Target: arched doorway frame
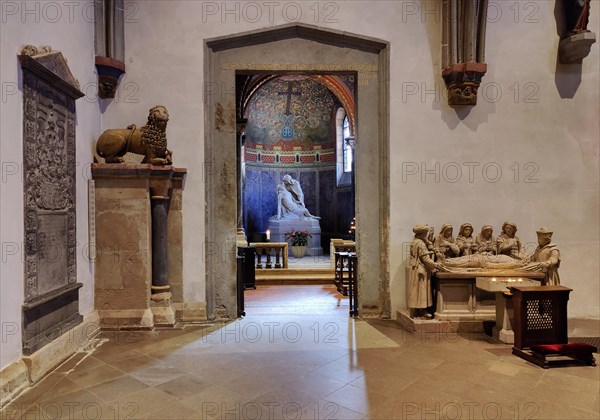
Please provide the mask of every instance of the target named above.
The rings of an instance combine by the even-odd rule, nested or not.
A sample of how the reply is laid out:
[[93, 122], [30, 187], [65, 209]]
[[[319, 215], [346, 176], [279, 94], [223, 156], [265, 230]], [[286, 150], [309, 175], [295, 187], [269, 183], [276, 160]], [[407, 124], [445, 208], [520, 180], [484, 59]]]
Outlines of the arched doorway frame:
[[[209, 319], [232, 319], [236, 317], [236, 285], [235, 266], [237, 213], [236, 140], [236, 115], [235, 70], [294, 70], [328, 68], [333, 71], [338, 66], [357, 70], [359, 75], [358, 87], [356, 153], [361, 163], [356, 166], [356, 234], [359, 268], [360, 315], [390, 318], [389, 227], [389, 44], [384, 41], [310, 25], [290, 24], [264, 30], [238, 34], [206, 40], [204, 45], [205, 115], [205, 169], [208, 175], [206, 188], [205, 245], [207, 315]], [[265, 49], [264, 44], [272, 44]]]

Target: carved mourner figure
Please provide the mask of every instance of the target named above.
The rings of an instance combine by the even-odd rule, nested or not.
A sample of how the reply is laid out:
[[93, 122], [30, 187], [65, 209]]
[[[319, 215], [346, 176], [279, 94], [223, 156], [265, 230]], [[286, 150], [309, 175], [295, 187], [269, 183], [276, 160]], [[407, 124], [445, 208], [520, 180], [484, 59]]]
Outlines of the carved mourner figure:
[[497, 254], [507, 255], [515, 259], [523, 259], [523, 253], [522, 244], [519, 238], [515, 235], [517, 230], [517, 226], [514, 222], [506, 221], [502, 227], [502, 234], [498, 236], [497, 241]]
[[428, 234], [426, 239], [427, 247], [429, 251], [433, 252], [432, 257], [433, 258], [435, 257], [434, 248], [434, 243], [435, 239], [434, 232], [434, 227], [430, 226]]
[[287, 173], [282, 179], [282, 183], [277, 186], [278, 203], [277, 208], [277, 215], [271, 218], [276, 220], [287, 219], [311, 219], [318, 220], [320, 218], [311, 214], [304, 204], [304, 195], [301, 187], [298, 181], [294, 179]]
[[442, 261], [446, 258], [451, 258], [459, 256], [460, 250], [456, 244], [454, 239], [452, 235], [453, 229], [450, 224], [444, 224], [441, 229], [439, 234], [435, 240], [434, 244], [434, 248], [436, 256], [438, 260]]
[[128, 152], [144, 155], [143, 163], [149, 163], [155, 165], [168, 165], [172, 163], [172, 152], [167, 147], [166, 128], [169, 117], [167, 110], [164, 106], [155, 106], [149, 110], [148, 123], [139, 130], [135, 124], [128, 125], [127, 129], [110, 129], [103, 132], [99, 138], [96, 146], [98, 155], [104, 158], [106, 163], [119, 163], [123, 162], [123, 156]]
[[480, 234], [478, 234], [475, 240], [477, 247], [477, 253], [483, 253], [496, 254], [496, 240], [493, 236], [493, 229], [491, 225], [484, 225], [481, 230]]
[[432, 318], [431, 314], [425, 310], [433, 304], [432, 297], [431, 277], [432, 272], [439, 270], [441, 266], [433, 261], [433, 253], [427, 247], [427, 237], [430, 230], [429, 226], [425, 225], [417, 225], [412, 229], [415, 234], [411, 244], [410, 255], [410, 266], [409, 289], [408, 307], [410, 308], [410, 315], [412, 318], [417, 317]]
[[456, 244], [459, 248], [460, 252], [459, 253], [460, 256], [470, 255], [476, 253], [478, 248], [473, 237], [472, 238], [473, 228], [470, 223], [465, 223], [460, 226], [459, 233], [456, 239]]
[[288, 190], [287, 190], [283, 184], [279, 184], [277, 188], [278, 198], [278, 210], [276, 220], [294, 218], [319, 219], [319, 217], [313, 216], [304, 205], [297, 202], [294, 198], [293, 194]]
[[304, 195], [301, 187], [299, 181], [293, 179], [290, 174], [286, 174], [282, 179], [282, 184], [286, 190], [290, 192], [294, 201], [295, 202], [303, 207], [306, 207], [304, 201]]
[[530, 263], [538, 263], [540, 269], [546, 273], [544, 285], [560, 285], [560, 279], [558, 273], [558, 269], [560, 265], [560, 252], [555, 244], [551, 243], [551, 239], [553, 232], [543, 227], [536, 231], [538, 238], [538, 246], [533, 254], [530, 258]]

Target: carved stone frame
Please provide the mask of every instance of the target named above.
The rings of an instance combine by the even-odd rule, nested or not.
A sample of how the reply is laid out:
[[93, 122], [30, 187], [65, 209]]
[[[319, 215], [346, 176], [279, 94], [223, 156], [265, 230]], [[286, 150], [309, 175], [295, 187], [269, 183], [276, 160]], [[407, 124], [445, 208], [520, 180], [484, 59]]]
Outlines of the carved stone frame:
[[[224, 91], [234, 91], [236, 70], [266, 70], [258, 67], [252, 68], [243, 62], [242, 55], [252, 64], [257, 61], [247, 58], [261, 48], [261, 62], [268, 64], [289, 63], [290, 70], [296, 68], [296, 53], [289, 55], [290, 45], [283, 44], [265, 48], [260, 45], [267, 43], [292, 43], [310, 56], [303, 64], [318, 66], [325, 62], [312, 53], [320, 48], [321, 57], [337, 51], [348, 62], [336, 61], [333, 65], [352, 64], [370, 62], [371, 70], [359, 69], [357, 134], [356, 205], [358, 266], [361, 316], [390, 317], [389, 226], [389, 45], [383, 41], [303, 24], [289, 24], [267, 30], [240, 34], [207, 40], [205, 46], [205, 85], [224, 87]], [[205, 160], [210, 173], [206, 183], [206, 220], [205, 251], [207, 315], [209, 319], [231, 319], [236, 317], [235, 257], [237, 208], [236, 203], [236, 110], [234, 97], [224, 95], [205, 95]], [[367, 86], [360, 84], [363, 70], [375, 73]], [[224, 66], [223, 60], [239, 64]], [[307, 48], [306, 42], [320, 43]]]
[[[76, 252], [76, 203], [75, 192], [76, 184], [75, 125], [76, 117], [75, 100], [83, 96], [61, 53], [52, 51], [47, 47], [41, 51], [28, 45], [18, 57], [23, 71], [23, 122], [24, 228], [25, 244], [24, 281], [25, 301], [23, 305], [23, 354], [30, 355], [67, 330], [83, 320], [79, 313], [78, 290], [83, 284], [77, 283]], [[59, 243], [53, 243], [58, 237]]]

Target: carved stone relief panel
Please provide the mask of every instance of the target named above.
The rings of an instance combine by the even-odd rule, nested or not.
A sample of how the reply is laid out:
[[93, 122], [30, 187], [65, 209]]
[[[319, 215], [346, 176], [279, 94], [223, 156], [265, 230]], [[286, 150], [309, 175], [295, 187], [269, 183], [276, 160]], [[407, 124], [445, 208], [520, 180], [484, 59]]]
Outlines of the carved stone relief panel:
[[25, 102], [24, 129], [25, 232], [26, 240], [26, 275], [27, 281], [25, 289], [26, 301], [76, 281], [76, 270], [75, 245], [76, 241], [75, 220], [75, 148], [74, 101], [65, 94], [55, 89], [34, 74], [26, 73], [24, 79], [24, 98]]
[[83, 285], [77, 282], [76, 255], [76, 209], [75, 190], [76, 182], [75, 137], [75, 100], [84, 95], [79, 90], [78, 83], [70, 71], [62, 54], [45, 47], [41, 49], [27, 45], [18, 57], [23, 71], [23, 160], [24, 182], [25, 300], [23, 306], [23, 353], [28, 355], [33, 353], [80, 322], [83, 317], [79, 314], [78, 289]]

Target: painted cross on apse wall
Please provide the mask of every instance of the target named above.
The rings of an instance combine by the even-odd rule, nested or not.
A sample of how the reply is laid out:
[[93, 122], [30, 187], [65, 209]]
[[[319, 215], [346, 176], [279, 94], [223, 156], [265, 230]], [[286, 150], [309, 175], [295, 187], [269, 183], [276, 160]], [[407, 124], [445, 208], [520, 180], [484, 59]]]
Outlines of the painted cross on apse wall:
[[293, 91], [292, 82], [288, 82], [288, 88], [286, 92], [279, 92], [278, 95], [287, 95], [287, 99], [286, 108], [285, 114], [281, 116], [281, 120], [283, 124], [281, 135], [284, 140], [289, 140], [293, 139], [294, 135], [293, 125], [295, 118], [290, 112], [290, 108], [292, 95], [300, 95], [302, 91]]

